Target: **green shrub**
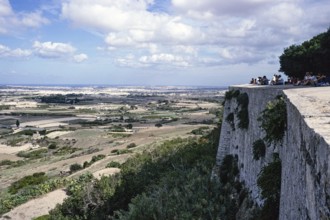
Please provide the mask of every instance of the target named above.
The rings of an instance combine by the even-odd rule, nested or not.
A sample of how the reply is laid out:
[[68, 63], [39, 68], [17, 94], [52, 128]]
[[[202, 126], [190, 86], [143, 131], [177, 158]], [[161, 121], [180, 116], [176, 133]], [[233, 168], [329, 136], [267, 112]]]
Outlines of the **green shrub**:
[[263, 140], [261, 139], [258, 140], [253, 143], [253, 157], [255, 160], [259, 160], [260, 158], [265, 156], [266, 150], [266, 146]]
[[81, 149], [73, 147], [67, 146], [63, 146], [65, 147], [62, 147], [55, 151], [53, 154], [57, 156], [62, 156], [67, 154], [71, 154]]
[[121, 149], [123, 150], [119, 150], [115, 153], [117, 153], [117, 155], [130, 153], [133, 151], [126, 149]]
[[229, 123], [233, 130], [235, 130], [234, 114], [234, 112], [233, 114], [232, 112], [228, 114], [226, 118], [226, 121]]
[[84, 169], [90, 166], [91, 164], [87, 161], [86, 160], [83, 164], [83, 167]]
[[261, 113], [260, 118], [259, 116], [258, 120], [261, 124], [260, 127], [265, 131], [266, 135], [264, 138], [268, 143], [275, 143], [275, 144], [282, 141], [286, 130], [287, 124], [287, 115], [286, 104], [284, 99], [282, 96], [278, 96], [275, 100], [268, 103], [266, 107]]
[[97, 161], [105, 158], [106, 156], [102, 154], [98, 154], [100, 155], [93, 156], [91, 160], [91, 163], [95, 163]]
[[109, 130], [112, 132], [124, 132], [127, 130], [123, 127], [121, 126], [123, 125], [115, 125]]
[[0, 215], [1, 215], [8, 212], [15, 207], [26, 202], [31, 199], [35, 198], [38, 196], [45, 194], [54, 190], [62, 187], [67, 183], [66, 179], [51, 179], [37, 185], [29, 185], [19, 190], [20, 191], [16, 194], [5, 194], [1, 196], [0, 201]]
[[17, 156], [31, 159], [36, 159], [44, 157], [48, 152], [48, 150], [43, 148], [44, 149], [40, 149], [29, 151], [22, 151], [18, 153], [17, 152]]
[[261, 196], [265, 201], [263, 206], [261, 210], [261, 215], [260, 219], [264, 219], [277, 220], [279, 216], [280, 195], [281, 185], [281, 161], [278, 157], [274, 157], [274, 161], [270, 163], [266, 166], [262, 168], [261, 172], [257, 180], [257, 184], [261, 191]]
[[23, 130], [16, 133], [16, 135], [22, 135], [33, 136], [34, 133], [36, 133], [36, 131], [28, 129], [27, 130]]
[[228, 90], [225, 94], [225, 100], [231, 100], [233, 98], [237, 98], [239, 96], [240, 92], [239, 90]]
[[48, 147], [48, 149], [56, 149], [57, 147], [56, 143], [51, 143]]
[[221, 167], [219, 173], [221, 183], [225, 184], [233, 180], [235, 177], [239, 172], [239, 170], [237, 164], [237, 160], [231, 155], [226, 155], [223, 160], [221, 164]]
[[110, 153], [116, 153], [120, 150], [116, 149], [114, 149], [110, 151], [112, 152]]
[[191, 131], [192, 134], [197, 135], [203, 135], [207, 134], [207, 133], [209, 129], [209, 127], [208, 126], [204, 126], [199, 128], [198, 128]]
[[1, 160], [0, 162], [0, 166], [9, 165], [11, 165], [15, 162], [7, 159], [4, 160]]
[[39, 133], [41, 135], [46, 135], [46, 132], [48, 131], [44, 130], [40, 130]]
[[247, 94], [248, 93], [241, 93], [237, 98], [238, 105], [240, 108], [240, 109], [237, 114], [238, 120], [239, 120], [238, 125], [239, 128], [243, 129], [247, 129], [249, 125], [248, 107], [249, 102], [249, 98]]
[[135, 143], [132, 143], [128, 144], [126, 148], [129, 149], [131, 148], [135, 148], [137, 145]]
[[70, 165], [70, 171], [73, 172], [79, 171], [80, 170], [84, 168], [79, 164], [77, 163]]
[[106, 168], [120, 168], [121, 166], [121, 164], [120, 163], [115, 161], [112, 161], [106, 165]]
[[3, 160], [1, 161], [0, 162], [0, 166], [10, 166], [7, 168], [16, 167], [17, 167], [25, 165], [28, 161], [29, 160], [19, 160], [15, 161], [7, 160]]
[[35, 173], [32, 175], [26, 176], [17, 181], [13, 182], [8, 189], [8, 192], [12, 194], [16, 194], [18, 191], [19, 190], [28, 186], [35, 185], [45, 182], [48, 178], [45, 174], [44, 172], [37, 172], [39, 173]]
[[47, 214], [48, 215], [44, 215], [34, 218], [32, 219], [34, 220], [50, 220], [50, 216]]

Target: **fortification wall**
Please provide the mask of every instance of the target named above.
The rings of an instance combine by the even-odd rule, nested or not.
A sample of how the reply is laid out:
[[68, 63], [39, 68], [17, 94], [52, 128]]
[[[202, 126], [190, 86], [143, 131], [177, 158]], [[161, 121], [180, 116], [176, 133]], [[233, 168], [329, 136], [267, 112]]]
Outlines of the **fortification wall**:
[[[273, 153], [278, 153], [282, 162], [281, 192], [280, 211], [280, 219], [330, 219], [330, 147], [329, 142], [330, 138], [330, 97], [319, 95], [318, 91], [322, 94], [330, 94], [330, 88], [317, 88], [299, 89], [282, 86], [233, 86], [229, 89], [239, 90], [242, 93], [247, 92], [249, 99], [248, 110], [249, 124], [247, 129], [242, 129], [238, 127], [238, 121], [237, 116], [238, 107], [236, 99], [227, 100], [224, 107], [224, 117], [217, 156], [217, 165], [220, 165], [225, 155], [230, 154], [237, 156], [240, 172], [240, 180], [244, 182], [255, 202], [262, 204], [260, 192], [256, 182], [261, 169], [271, 161], [273, 157]], [[258, 160], [253, 160], [253, 150], [252, 146], [255, 141], [264, 137], [265, 134], [258, 120], [259, 115], [265, 108], [268, 102], [274, 100], [275, 97], [281, 94], [285, 96], [287, 104], [287, 130], [282, 144], [272, 145], [266, 148], [266, 156]], [[234, 113], [234, 128], [226, 118], [230, 113]]]

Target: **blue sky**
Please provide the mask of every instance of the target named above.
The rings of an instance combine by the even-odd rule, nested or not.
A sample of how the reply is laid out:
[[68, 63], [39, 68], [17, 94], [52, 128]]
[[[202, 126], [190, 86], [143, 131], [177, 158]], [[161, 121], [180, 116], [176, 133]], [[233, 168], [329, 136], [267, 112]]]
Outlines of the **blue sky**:
[[131, 85], [184, 85], [223, 86], [246, 83], [253, 77], [265, 75], [270, 77], [279, 70], [278, 58], [285, 47], [300, 43], [330, 28], [330, 0], [236, 0], [232, 1], [222, 0], [57, 0], [0, 0], [0, 84], [90, 84]]

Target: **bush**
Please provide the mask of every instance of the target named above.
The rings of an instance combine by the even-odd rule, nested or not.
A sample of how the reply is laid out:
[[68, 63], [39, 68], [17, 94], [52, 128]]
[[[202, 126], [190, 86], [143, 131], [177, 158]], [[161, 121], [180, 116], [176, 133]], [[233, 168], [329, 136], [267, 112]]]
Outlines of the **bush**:
[[100, 155], [94, 156], [92, 157], [91, 162], [91, 163], [95, 163], [97, 161], [105, 158], [106, 156], [102, 154], [98, 154]]
[[127, 130], [123, 127], [121, 126], [123, 125], [114, 125], [110, 130], [113, 132], [124, 132]]
[[237, 165], [237, 161], [232, 155], [229, 155], [225, 156], [221, 164], [221, 168], [219, 172], [220, 179], [221, 183], [225, 184], [229, 182], [230, 181], [232, 181], [239, 172], [239, 170]]
[[255, 160], [259, 160], [260, 158], [265, 156], [266, 150], [266, 146], [263, 140], [261, 139], [258, 140], [253, 143], [253, 157]]
[[116, 149], [114, 149], [110, 151], [112, 152], [110, 153], [116, 153], [120, 150]]
[[23, 130], [19, 132], [16, 133], [16, 135], [22, 135], [33, 136], [34, 133], [36, 133], [36, 131], [28, 129], [29, 130]]
[[234, 112], [233, 114], [232, 112], [228, 114], [226, 118], [226, 120], [231, 126], [233, 130], [235, 129], [234, 116]]
[[278, 157], [274, 157], [274, 161], [270, 163], [266, 166], [262, 168], [261, 172], [257, 180], [257, 184], [261, 191], [261, 196], [265, 201], [264, 205], [261, 210], [261, 215], [260, 219], [264, 219], [277, 220], [279, 216], [279, 210], [281, 183], [281, 161]]
[[135, 148], [137, 145], [135, 143], [132, 143], [128, 144], [126, 148], [128, 149], [131, 148]]
[[35, 173], [32, 175], [26, 176], [15, 182], [11, 184], [12, 185], [8, 188], [8, 192], [12, 194], [16, 194], [19, 190], [28, 186], [31, 186], [39, 184], [44, 182], [49, 179], [48, 178], [45, 174], [44, 172], [37, 172], [39, 173]]
[[286, 104], [284, 99], [282, 96], [278, 96], [275, 100], [268, 103], [266, 107], [261, 113], [260, 118], [259, 116], [258, 121], [262, 124], [259, 126], [265, 130], [266, 136], [263, 138], [269, 143], [275, 143], [275, 144], [282, 141], [286, 130], [287, 124], [287, 115]]
[[56, 149], [57, 147], [56, 143], [51, 143], [48, 147], [48, 149]]
[[16, 194], [5, 194], [1, 196], [0, 201], [0, 215], [1, 215], [8, 212], [15, 207], [26, 202], [31, 199], [36, 198], [36, 197], [47, 193], [54, 190], [62, 187], [67, 183], [66, 179], [51, 179], [53, 180], [48, 180], [40, 184], [36, 185], [32, 184], [20, 189], [18, 193]]
[[225, 100], [231, 100], [233, 98], [237, 98], [239, 96], [240, 92], [239, 90], [228, 90], [225, 94]]
[[31, 159], [36, 159], [44, 157], [48, 152], [48, 150], [46, 149], [37, 149], [39, 150], [27, 151], [22, 151], [18, 153], [17, 152], [17, 156]]
[[54, 155], [58, 156], [62, 156], [67, 154], [71, 154], [81, 149], [77, 148], [76, 148], [68, 146], [64, 146], [60, 148], [53, 153]]
[[208, 126], [204, 126], [199, 128], [198, 128], [191, 131], [192, 134], [197, 135], [204, 135], [208, 133], [209, 128]]
[[238, 121], [239, 119], [238, 127], [242, 129], [247, 129], [249, 125], [248, 107], [249, 102], [249, 98], [247, 94], [248, 93], [241, 93], [237, 98], [238, 105], [240, 108], [239, 112], [237, 113]]
[[37, 217], [32, 220], [50, 220], [50, 216], [48, 215], [43, 215], [38, 217]]
[[87, 161], [86, 160], [83, 164], [83, 167], [84, 169], [90, 166], [91, 164]]
[[115, 153], [117, 153], [117, 155], [130, 153], [133, 151], [126, 149], [121, 149], [123, 150], [119, 150]]
[[90, 166], [97, 161], [105, 158], [106, 156], [102, 154], [95, 156], [93, 156], [90, 162], [86, 161], [83, 163], [83, 168], [86, 168]]
[[70, 171], [73, 172], [71, 173], [76, 172], [80, 170], [84, 168], [79, 164], [77, 163], [74, 164], [70, 165]]
[[106, 168], [120, 168], [121, 166], [121, 164], [120, 163], [115, 161], [112, 161], [106, 165]]
[[1, 160], [0, 162], [0, 166], [9, 165], [13, 164], [15, 162], [7, 159], [4, 160]]

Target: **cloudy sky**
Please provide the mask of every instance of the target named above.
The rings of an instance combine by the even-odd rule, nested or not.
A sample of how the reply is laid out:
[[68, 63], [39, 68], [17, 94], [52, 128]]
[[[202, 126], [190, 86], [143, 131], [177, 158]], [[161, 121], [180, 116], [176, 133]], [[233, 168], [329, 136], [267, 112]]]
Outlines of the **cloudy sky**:
[[284, 48], [307, 40], [319, 33], [326, 31], [330, 26], [330, 0], [168, 0], [0, 0], [0, 84], [90, 84], [131, 85], [190, 85], [223, 86], [248, 82], [251, 77], [263, 75], [270, 76], [278, 71], [279, 67], [278, 59]]

